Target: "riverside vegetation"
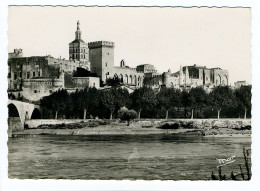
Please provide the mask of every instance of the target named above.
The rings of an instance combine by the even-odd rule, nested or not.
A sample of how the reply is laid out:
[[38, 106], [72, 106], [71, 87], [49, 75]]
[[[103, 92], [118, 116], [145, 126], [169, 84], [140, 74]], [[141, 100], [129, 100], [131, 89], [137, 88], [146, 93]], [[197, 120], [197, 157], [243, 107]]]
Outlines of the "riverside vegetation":
[[44, 97], [39, 101], [42, 109], [42, 114], [44, 119], [93, 119], [97, 118], [102, 119], [115, 119], [120, 118], [120, 112], [117, 112], [123, 107], [128, 108], [133, 113], [131, 118], [135, 118], [134, 112], [137, 112], [137, 118], [163, 119], [174, 118], [189, 118], [191, 119], [196, 118], [200, 119], [209, 118], [251, 118], [251, 86], [242, 86], [238, 89], [234, 90], [228, 86], [217, 86], [209, 93], [205, 91], [202, 87], [193, 88], [188, 91], [171, 88], [162, 87], [157, 91], [148, 86], [135, 89], [130, 95], [128, 90], [119, 86], [112, 86], [111, 88], [100, 90], [93, 88], [88, 88], [71, 93], [69, 93], [65, 90], [61, 89], [51, 94], [50, 96]]

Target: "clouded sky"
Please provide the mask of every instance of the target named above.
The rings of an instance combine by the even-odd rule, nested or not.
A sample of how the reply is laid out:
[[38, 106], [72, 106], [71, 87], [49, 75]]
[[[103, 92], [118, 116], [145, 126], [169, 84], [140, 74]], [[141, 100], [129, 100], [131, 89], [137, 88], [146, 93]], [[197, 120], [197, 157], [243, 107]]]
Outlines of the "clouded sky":
[[159, 72], [167, 71], [170, 68], [174, 72], [179, 70], [180, 66], [191, 65], [195, 64], [208, 67], [218, 67], [229, 70], [230, 82], [241, 80], [245, 80], [251, 83], [251, 10], [248, 8], [181, 8], [141, 7], [40, 7], [9, 7], [8, 28], [8, 36], [9, 42], [8, 51], [12, 52], [14, 48], [22, 48], [25, 56], [41, 56], [49, 54], [55, 57], [69, 58], [69, 43], [74, 40], [77, 20], [80, 20], [80, 26], [82, 33], [82, 39], [86, 42], [105, 40], [115, 42], [115, 65], [118, 65], [123, 58], [128, 66], [135, 67], [140, 64], [150, 63], [154, 65]]

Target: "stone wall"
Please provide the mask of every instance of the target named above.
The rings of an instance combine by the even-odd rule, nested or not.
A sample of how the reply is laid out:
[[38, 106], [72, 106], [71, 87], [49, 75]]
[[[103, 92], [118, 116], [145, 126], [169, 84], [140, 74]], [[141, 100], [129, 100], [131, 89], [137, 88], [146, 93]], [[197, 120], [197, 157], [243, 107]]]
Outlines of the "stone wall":
[[84, 119], [86, 120], [80, 119], [33, 119], [35, 120], [30, 120], [26, 121], [25, 125], [26, 123], [28, 126], [28, 128], [36, 128], [40, 125], [47, 125], [62, 124], [79, 123], [83, 121], [88, 123], [89, 119]]
[[94, 87], [98, 89], [100, 86], [100, 81], [98, 77], [73, 77], [73, 79], [72, 77], [73, 83], [75, 87], [76, 88], [80, 88], [78, 89], [82, 88], [83, 89], [87, 87]]
[[52, 66], [56, 66], [60, 71], [65, 72], [72, 73], [77, 70], [76, 69], [78, 66], [79, 68], [80, 63], [79, 61], [73, 60], [58, 59], [50, 57], [47, 57], [48, 65]]
[[124, 84], [133, 85], [138, 86], [136, 87], [141, 87], [143, 84], [144, 74], [142, 73], [137, 72], [135, 68], [123, 67], [114, 67], [114, 70], [113, 77], [116, 76], [121, 79]]
[[98, 89], [100, 86], [100, 78], [98, 77], [73, 77], [71, 74], [65, 73], [64, 77], [65, 89], [70, 89], [74, 90], [79, 89], [83, 89], [87, 87], [96, 87]]
[[11, 132], [20, 131], [24, 130], [23, 124], [21, 122], [20, 117], [9, 117], [8, 120], [8, 131], [13, 131]]
[[60, 77], [62, 78], [55, 79], [47, 78], [39, 78], [24, 80], [23, 85], [23, 89], [22, 94], [23, 98], [32, 101], [37, 101], [41, 99], [42, 97], [50, 95], [50, 94], [59, 89], [65, 88], [64, 87], [64, 78]]
[[229, 83], [229, 74], [227, 70], [223, 70], [219, 68], [215, 68], [217, 69], [212, 69], [212, 72], [214, 76], [214, 85], [218, 86], [219, 85], [228, 85]]

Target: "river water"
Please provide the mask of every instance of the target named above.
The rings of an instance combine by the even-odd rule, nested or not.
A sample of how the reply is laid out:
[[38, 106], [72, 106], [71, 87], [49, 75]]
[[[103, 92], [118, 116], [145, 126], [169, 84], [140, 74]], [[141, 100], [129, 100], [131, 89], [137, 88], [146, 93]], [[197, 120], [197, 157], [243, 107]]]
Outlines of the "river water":
[[[152, 180], [211, 180], [211, 172], [218, 173], [217, 167], [218, 163], [217, 158], [221, 158], [225, 159], [234, 156], [235, 162], [222, 167], [222, 173], [229, 176], [232, 171], [239, 173], [239, 163], [244, 167], [244, 162], [242, 150], [243, 146], [250, 149], [251, 143], [251, 138], [237, 138], [233, 137], [221, 138], [206, 138], [194, 136], [152, 135], [137, 135], [125, 136], [121, 135], [115, 136], [60, 136], [39, 135], [34, 137], [20, 138], [9, 138], [8, 144], [9, 152], [9, 178], [30, 179], [101, 179], [105, 180], [114, 179], [119, 180], [124, 179], [137, 180], [135, 179]], [[135, 148], [139, 154], [140, 158], [138, 158], [138, 154], [128, 161], [129, 157]], [[246, 172], [245, 168], [242, 169]]]

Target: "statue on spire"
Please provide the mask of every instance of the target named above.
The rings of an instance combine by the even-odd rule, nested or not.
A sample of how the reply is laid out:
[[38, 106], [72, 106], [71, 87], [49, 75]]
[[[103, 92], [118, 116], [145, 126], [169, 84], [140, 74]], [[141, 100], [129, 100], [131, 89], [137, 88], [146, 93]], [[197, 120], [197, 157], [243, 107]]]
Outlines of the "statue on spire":
[[78, 19], [77, 24], [77, 29], [75, 33], [75, 39], [81, 39], [81, 34], [80, 27], [80, 23]]
[[77, 24], [77, 30], [80, 30], [80, 23], [78, 19]]

